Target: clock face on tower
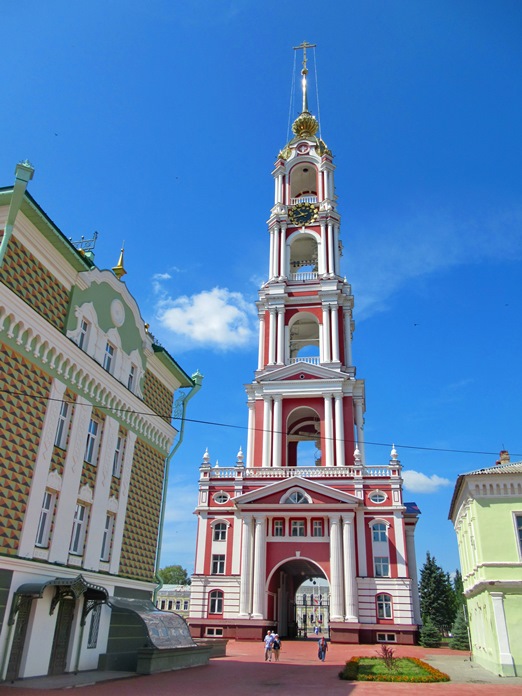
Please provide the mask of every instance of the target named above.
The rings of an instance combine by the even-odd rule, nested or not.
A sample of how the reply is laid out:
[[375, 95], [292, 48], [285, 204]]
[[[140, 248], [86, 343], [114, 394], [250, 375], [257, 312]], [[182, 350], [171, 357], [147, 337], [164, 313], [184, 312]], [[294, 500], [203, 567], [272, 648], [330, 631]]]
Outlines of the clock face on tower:
[[305, 226], [317, 217], [317, 211], [315, 207], [312, 203], [304, 202], [303, 203], [299, 203], [290, 209], [289, 214], [290, 221], [297, 226]]

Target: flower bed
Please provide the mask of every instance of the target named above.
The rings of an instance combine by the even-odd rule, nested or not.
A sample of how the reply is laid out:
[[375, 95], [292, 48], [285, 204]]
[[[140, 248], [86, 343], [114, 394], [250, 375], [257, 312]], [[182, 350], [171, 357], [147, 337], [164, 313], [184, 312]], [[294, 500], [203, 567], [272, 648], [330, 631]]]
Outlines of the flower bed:
[[393, 669], [389, 669], [380, 657], [353, 657], [339, 674], [340, 678], [346, 680], [369, 681], [396, 682], [423, 683], [450, 681], [450, 677], [422, 660], [415, 658], [397, 658]]

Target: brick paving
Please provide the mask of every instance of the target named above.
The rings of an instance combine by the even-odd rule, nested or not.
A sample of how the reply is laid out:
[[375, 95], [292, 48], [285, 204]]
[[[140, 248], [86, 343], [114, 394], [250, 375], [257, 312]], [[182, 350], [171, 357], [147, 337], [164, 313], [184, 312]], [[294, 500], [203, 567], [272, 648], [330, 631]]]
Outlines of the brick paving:
[[[284, 641], [279, 663], [264, 662], [263, 642], [228, 642], [227, 657], [213, 659], [208, 666], [147, 676], [137, 676], [114, 679], [115, 673], [103, 674], [93, 672], [57, 677], [18, 681], [15, 687], [0, 684], [0, 696], [31, 696], [63, 693], [64, 688], [79, 687], [81, 696], [226, 696], [342, 696], [398, 696], [403, 695], [416, 696], [421, 689], [423, 695], [501, 696], [522, 693], [522, 678], [505, 678], [497, 677], [471, 662], [468, 653], [446, 649], [428, 649], [419, 647], [395, 646], [396, 656], [411, 656], [433, 662], [434, 666], [448, 673], [452, 679], [450, 683], [427, 684], [410, 684], [347, 682], [338, 679], [338, 673], [346, 660], [355, 655], [375, 656], [379, 646], [350, 646], [337, 644], [331, 645], [324, 663], [318, 661], [316, 641]], [[106, 680], [90, 684], [101, 677]]]

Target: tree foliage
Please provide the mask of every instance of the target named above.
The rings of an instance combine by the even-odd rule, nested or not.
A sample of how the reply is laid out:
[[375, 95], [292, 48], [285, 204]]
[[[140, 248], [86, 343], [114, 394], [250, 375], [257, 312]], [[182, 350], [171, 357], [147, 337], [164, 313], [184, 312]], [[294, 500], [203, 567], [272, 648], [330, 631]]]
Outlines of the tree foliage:
[[460, 571], [456, 568], [455, 575], [453, 581], [453, 585], [455, 596], [457, 613], [462, 607], [466, 605], [466, 600], [464, 594], [463, 580]]
[[190, 585], [191, 581], [186, 569], [185, 569], [180, 565], [171, 565], [159, 570], [158, 574], [164, 584], [186, 585]]
[[421, 615], [424, 625], [429, 618], [439, 633], [448, 634], [456, 617], [456, 596], [449, 574], [444, 572], [440, 566], [436, 563], [436, 559], [427, 552], [426, 562], [422, 568], [419, 587]]
[[466, 622], [463, 605], [458, 610], [455, 621], [452, 628], [452, 637], [448, 645], [453, 649], [462, 650], [470, 650], [468, 627]]
[[426, 647], [439, 647], [441, 643], [441, 634], [429, 616], [427, 616], [420, 631], [419, 638], [419, 645]]

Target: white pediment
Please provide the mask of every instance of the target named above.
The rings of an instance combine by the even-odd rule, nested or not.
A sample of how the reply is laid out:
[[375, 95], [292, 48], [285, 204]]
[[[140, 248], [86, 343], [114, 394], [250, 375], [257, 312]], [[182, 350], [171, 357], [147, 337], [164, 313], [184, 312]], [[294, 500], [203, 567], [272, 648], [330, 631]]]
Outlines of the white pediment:
[[[324, 504], [338, 505], [340, 503], [347, 504], [351, 506], [360, 506], [362, 501], [354, 495], [348, 493], [326, 485], [298, 476], [292, 476], [274, 483], [265, 485], [253, 491], [234, 497], [233, 503], [238, 507], [242, 508], [247, 505], [255, 504], [256, 506], [264, 504], [262, 500], [278, 494], [282, 496], [287, 491], [299, 489], [313, 497], [314, 493], [323, 496], [326, 500]], [[310, 504], [304, 503], [303, 508]], [[268, 505], [273, 506], [273, 502], [268, 503]]]
[[328, 368], [320, 365], [311, 364], [304, 362], [298, 362], [290, 365], [275, 368], [257, 377], [256, 382], [261, 383], [288, 380], [297, 380], [302, 381], [307, 379], [332, 380], [344, 381], [353, 379], [349, 374], [338, 371], [340, 370]]

